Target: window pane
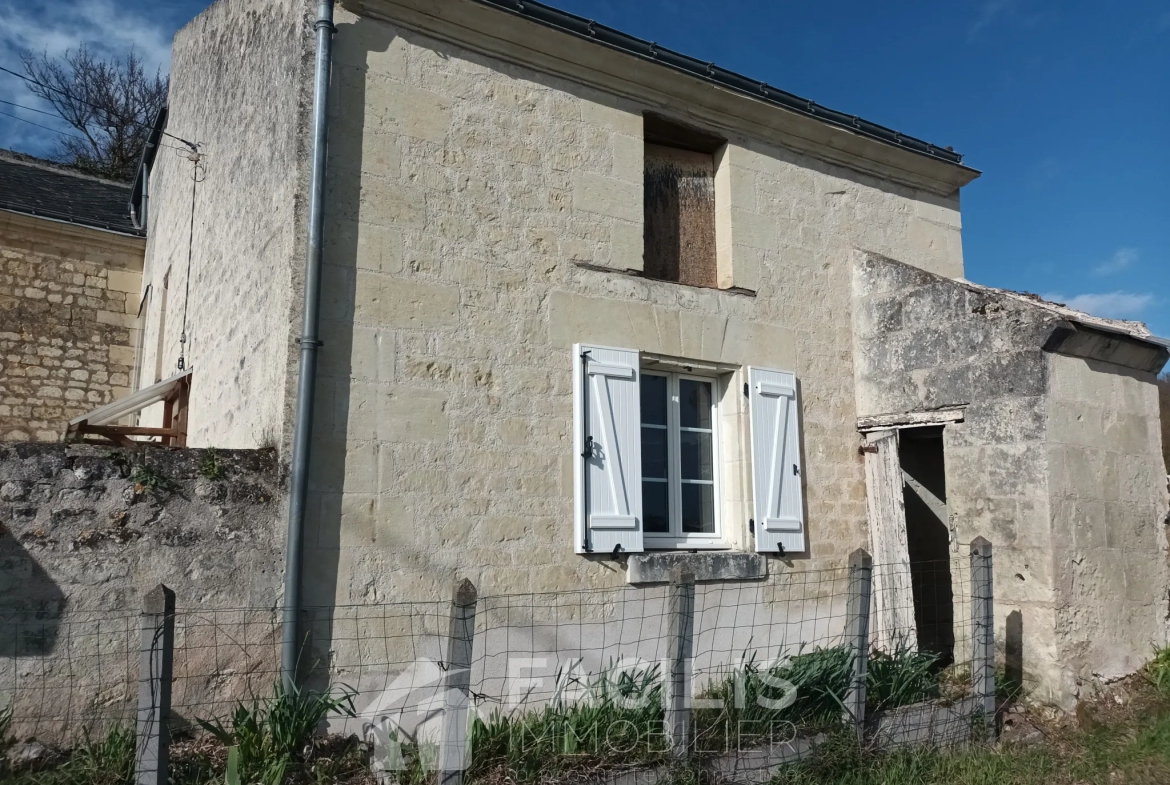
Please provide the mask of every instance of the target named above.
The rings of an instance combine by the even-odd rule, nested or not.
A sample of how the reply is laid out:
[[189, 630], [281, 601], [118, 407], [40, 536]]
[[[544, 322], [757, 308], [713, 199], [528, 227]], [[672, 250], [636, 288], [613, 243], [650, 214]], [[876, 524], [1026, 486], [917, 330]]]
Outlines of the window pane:
[[712, 383], [685, 379], [680, 379], [679, 383], [680, 403], [680, 423], [682, 427], [704, 428], [708, 429], [712, 428], [711, 416], [712, 410]]
[[641, 427], [642, 469], [643, 477], [650, 478], [667, 479], [667, 432], [666, 428]]
[[700, 533], [713, 534], [715, 530], [714, 505], [714, 486], [705, 484], [684, 484], [682, 486], [682, 528], [684, 533]]
[[643, 531], [647, 533], [669, 533], [669, 505], [668, 501], [669, 485], [665, 482], [642, 482], [643, 498]]
[[667, 377], [642, 373], [640, 385], [641, 409], [641, 419], [642, 423], [666, 426], [667, 422]]
[[681, 464], [681, 479], [686, 480], [713, 480], [713, 451], [712, 434], [692, 431], [680, 431]]

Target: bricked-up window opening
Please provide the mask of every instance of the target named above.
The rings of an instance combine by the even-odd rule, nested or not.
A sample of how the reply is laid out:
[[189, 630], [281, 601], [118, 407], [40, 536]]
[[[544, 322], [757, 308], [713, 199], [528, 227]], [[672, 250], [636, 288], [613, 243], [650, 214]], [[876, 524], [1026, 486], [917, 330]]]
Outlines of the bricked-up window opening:
[[717, 288], [717, 269], [715, 219], [715, 153], [724, 145], [724, 139], [647, 113], [644, 117], [645, 152], [644, 157], [644, 275], [649, 278], [671, 281], [694, 286]]

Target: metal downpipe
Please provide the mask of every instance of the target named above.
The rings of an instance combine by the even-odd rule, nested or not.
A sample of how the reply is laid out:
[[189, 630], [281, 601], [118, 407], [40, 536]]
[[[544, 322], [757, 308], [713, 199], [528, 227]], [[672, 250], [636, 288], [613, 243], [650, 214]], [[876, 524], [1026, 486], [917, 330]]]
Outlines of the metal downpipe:
[[287, 693], [296, 690], [301, 641], [299, 619], [303, 554], [303, 537], [317, 362], [319, 307], [327, 143], [327, 109], [331, 64], [334, 0], [318, 0], [317, 33], [312, 120], [312, 141], [302, 335], [300, 342], [300, 363], [295, 416], [289, 499], [289, 513], [286, 546], [281, 661], [281, 679]]

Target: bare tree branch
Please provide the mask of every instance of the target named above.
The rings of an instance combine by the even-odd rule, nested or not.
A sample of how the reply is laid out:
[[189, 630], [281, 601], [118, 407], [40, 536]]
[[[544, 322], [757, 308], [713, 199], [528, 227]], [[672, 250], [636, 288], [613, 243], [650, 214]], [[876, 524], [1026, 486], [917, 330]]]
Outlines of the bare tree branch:
[[37, 83], [30, 86], [33, 93], [50, 104], [64, 120], [85, 138], [62, 137], [55, 156], [58, 161], [86, 172], [117, 180], [128, 180], [133, 177], [141, 151], [149, 135], [151, 123], [156, 112], [166, 101], [168, 80], [158, 72], [151, 76], [146, 73], [140, 58], [132, 50], [124, 59], [105, 61], [83, 46], [67, 52], [60, 58], [23, 53], [22, 60], [26, 74]]

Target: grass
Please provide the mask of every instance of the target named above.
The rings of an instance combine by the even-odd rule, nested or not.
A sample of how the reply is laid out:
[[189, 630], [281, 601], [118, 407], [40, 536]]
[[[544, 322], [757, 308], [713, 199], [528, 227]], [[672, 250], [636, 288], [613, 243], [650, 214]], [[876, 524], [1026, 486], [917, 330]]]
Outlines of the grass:
[[[232, 767], [237, 781], [251, 785], [279, 785], [289, 779], [314, 782], [332, 782], [340, 773], [334, 765], [336, 756], [317, 756], [318, 729], [330, 715], [355, 716], [353, 705], [354, 693], [347, 689], [323, 694], [287, 692], [278, 680], [270, 697], [264, 700], [238, 704], [227, 724], [217, 720], [199, 720], [199, 725], [229, 751], [225, 769]], [[195, 755], [171, 781], [193, 784], [203, 782], [218, 768], [208, 756], [202, 761]]]
[[1170, 645], [1166, 646], [1153, 648], [1154, 656], [1144, 667], [1145, 675], [1159, 692], [1165, 695], [1170, 695]]
[[[471, 726], [472, 767], [469, 775], [472, 780], [502, 774], [518, 782], [530, 782], [566, 771], [650, 762], [661, 759], [667, 750], [661, 728], [664, 718], [662, 697], [663, 681], [657, 665], [642, 669], [620, 670], [612, 666], [582, 683], [571, 668], [558, 673], [554, 698], [540, 710], [529, 714], [507, 715], [496, 710], [486, 718], [477, 718]], [[577, 701], [570, 701], [565, 695], [577, 689], [584, 693]]]
[[1052, 731], [1045, 743], [1026, 746], [1004, 744], [997, 747], [975, 746], [963, 749], [943, 750], [919, 748], [881, 755], [862, 749], [852, 735], [835, 735], [805, 760], [782, 770], [771, 780], [771, 785], [990, 785], [1165, 785], [1170, 782], [1170, 707], [1163, 701], [1095, 725], [1090, 729], [1065, 728]]
[[16, 785], [131, 785], [134, 780], [135, 756], [135, 734], [132, 728], [115, 726], [104, 737], [94, 742], [87, 734], [81, 744], [77, 747], [58, 765], [41, 769], [35, 768], [14, 772], [0, 770], [0, 782]]

